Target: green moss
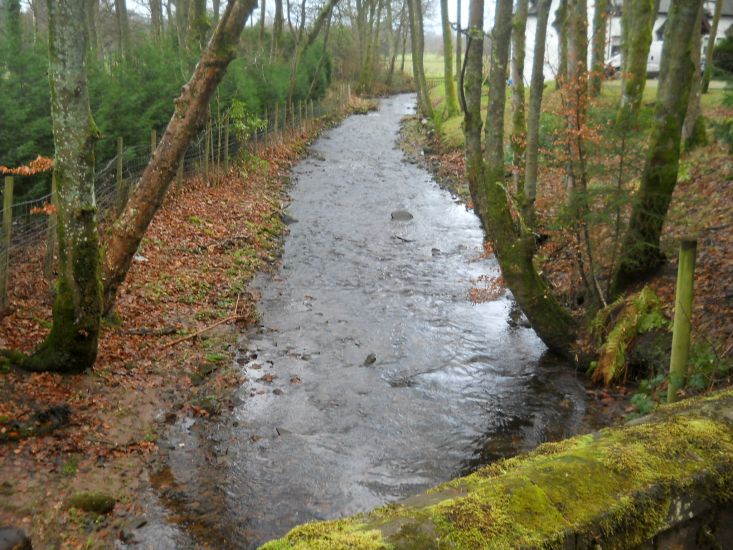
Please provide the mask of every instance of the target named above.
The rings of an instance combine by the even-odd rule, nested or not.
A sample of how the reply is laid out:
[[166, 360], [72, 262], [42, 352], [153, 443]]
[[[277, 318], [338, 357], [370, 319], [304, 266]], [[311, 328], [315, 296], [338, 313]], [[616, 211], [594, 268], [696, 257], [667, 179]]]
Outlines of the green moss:
[[733, 500], [733, 421], [724, 419], [733, 417], [733, 389], [715, 395], [661, 409], [652, 417], [622, 428], [608, 429], [555, 444], [546, 444], [530, 453], [485, 467], [470, 475], [439, 486], [426, 495], [409, 499], [402, 505], [390, 505], [368, 514], [331, 522], [315, 523], [296, 528], [283, 539], [264, 548], [466, 548], [561, 547], [567, 538], [608, 541], [611, 547], [629, 547], [643, 543], [666, 526], [680, 497], [699, 498], [714, 502]]
[[287, 534], [285, 538], [268, 543], [261, 547], [264, 550], [279, 550], [283, 549], [302, 550], [334, 550], [346, 548], [357, 550], [388, 549], [382, 538], [381, 534], [377, 529], [365, 530], [360, 529], [360, 525], [351, 520], [337, 520], [335, 521], [309, 523], [296, 527]]
[[110, 513], [113, 509], [116, 501], [112, 496], [98, 492], [77, 492], [69, 500], [69, 506], [82, 510], [99, 514], [105, 514]]

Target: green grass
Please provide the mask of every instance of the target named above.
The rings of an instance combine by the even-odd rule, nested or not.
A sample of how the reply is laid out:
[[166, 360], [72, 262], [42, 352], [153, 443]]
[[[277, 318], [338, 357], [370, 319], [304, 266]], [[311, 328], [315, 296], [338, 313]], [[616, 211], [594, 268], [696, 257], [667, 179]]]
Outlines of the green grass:
[[[611, 80], [604, 83], [601, 95], [591, 113], [591, 120], [595, 119], [600, 122], [600, 118], [612, 116], [621, 92], [620, 80]], [[446, 120], [442, 120], [439, 125], [442, 141], [447, 148], [460, 148], [464, 146], [463, 125], [463, 115], [459, 114]], [[648, 80], [644, 92], [640, 117], [642, 127], [650, 125], [654, 103], [656, 99], [658, 86], [658, 80]], [[554, 112], [558, 109], [560, 100], [559, 92], [555, 88], [554, 81], [547, 81], [543, 98], [543, 112]], [[702, 96], [702, 102], [703, 110], [721, 105], [724, 94], [724, 90], [715, 88]], [[442, 112], [442, 105], [444, 98], [444, 90], [441, 85], [431, 89], [430, 95], [438, 117]], [[511, 132], [511, 111], [510, 100], [511, 90], [507, 87], [507, 107], [505, 111], [505, 137]], [[488, 101], [487, 89], [485, 88], [482, 95], [482, 117], [486, 116]], [[442, 56], [430, 55], [430, 63], [442, 60]], [[529, 86], [525, 93], [529, 96]], [[426, 53], [426, 72], [428, 58]]]

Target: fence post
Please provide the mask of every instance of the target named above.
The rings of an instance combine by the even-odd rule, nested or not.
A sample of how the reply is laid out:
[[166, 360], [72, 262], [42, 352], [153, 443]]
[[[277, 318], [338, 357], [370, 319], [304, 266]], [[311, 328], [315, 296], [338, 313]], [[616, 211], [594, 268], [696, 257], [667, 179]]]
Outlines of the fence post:
[[179, 190], [182, 186], [184, 172], [185, 156], [185, 150], [184, 153], [178, 164], [176, 175], [176, 185]]
[[693, 297], [694, 275], [696, 255], [696, 239], [682, 239], [679, 255], [675, 305], [675, 312], [673, 324], [673, 333], [667, 401], [673, 403], [676, 399], [678, 390], [684, 386], [685, 382], [690, 339]]
[[270, 133], [269, 113], [267, 108], [265, 109], [264, 120], [265, 125], [264, 130], [264, 144], [266, 148], [268, 145], [269, 131]]
[[229, 141], [230, 135], [230, 121], [227, 115], [225, 122], [225, 132], [224, 159], [225, 171], [228, 172], [229, 168], [229, 147], [230, 139]]
[[117, 137], [117, 144], [116, 169], [116, 204], [117, 214], [119, 215], [125, 207], [128, 198], [129, 190], [129, 186], [123, 177], [123, 154], [124, 142], [122, 137]]
[[157, 132], [154, 128], [151, 131], [151, 159], [157, 147]]
[[48, 216], [47, 247], [44, 269], [44, 275], [47, 281], [52, 281], [54, 261], [57, 235], [56, 228], [56, 223], [57, 217], [55, 209], [57, 206], [57, 187], [55, 174], [52, 174], [51, 197], [51, 203], [54, 208], [53, 213]]
[[224, 123], [224, 171], [229, 173], [229, 118], [228, 115]]
[[8, 283], [9, 259], [9, 250], [11, 242], [12, 218], [13, 194], [13, 188], [14, 180], [12, 176], [6, 176], [4, 182], [2, 233], [2, 248], [0, 248], [0, 311], [6, 310], [9, 304], [7, 293]]
[[274, 130], [277, 135], [278, 130], [279, 118], [279, 104], [275, 104], [274, 125]]
[[209, 170], [210, 141], [210, 124], [208, 121], [204, 133], [204, 163], [203, 168], [204, 176], [208, 184]]

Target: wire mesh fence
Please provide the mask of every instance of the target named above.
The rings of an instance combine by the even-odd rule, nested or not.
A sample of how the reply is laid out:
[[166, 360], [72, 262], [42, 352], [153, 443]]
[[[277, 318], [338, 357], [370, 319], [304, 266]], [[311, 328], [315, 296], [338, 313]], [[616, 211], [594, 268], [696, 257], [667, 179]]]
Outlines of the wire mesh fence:
[[[335, 113], [348, 102], [350, 91], [348, 84], [339, 84], [324, 100], [300, 102], [266, 111], [260, 116], [262, 123], [256, 131], [246, 132], [236, 127], [227, 117], [215, 122], [209, 121], [188, 146], [179, 165], [175, 178], [178, 185], [184, 185], [185, 179], [197, 174], [210, 175], [229, 168], [244, 149], [255, 154], [264, 148], [284, 141], [296, 133], [307, 130], [316, 120]], [[45, 246], [51, 256], [45, 260], [52, 263], [56, 220], [52, 206], [54, 190], [43, 196], [20, 202], [12, 202], [13, 184], [11, 178], [10, 185], [0, 186], [0, 221], [0, 309], [7, 304], [7, 274], [13, 259], [38, 246]], [[150, 143], [126, 146], [118, 140], [115, 156], [94, 167], [94, 191], [100, 221], [114, 220], [134, 191], [151, 157], [155, 133], [153, 129]]]

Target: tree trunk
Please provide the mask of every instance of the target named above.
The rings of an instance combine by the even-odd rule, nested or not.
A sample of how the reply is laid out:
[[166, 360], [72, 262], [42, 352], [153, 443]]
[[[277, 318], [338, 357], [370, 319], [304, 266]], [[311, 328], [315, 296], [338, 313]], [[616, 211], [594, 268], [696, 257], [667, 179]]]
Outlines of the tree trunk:
[[512, 91], [512, 128], [510, 140], [511, 143], [514, 187], [520, 198], [523, 193], [523, 182], [524, 156], [526, 140], [525, 103], [524, 72], [525, 48], [525, 37], [528, 9], [528, 0], [517, 0], [517, 5], [512, 24], [512, 48], [511, 69]]
[[283, 7], [282, 0], [275, 0], [275, 11], [273, 24], [271, 48], [270, 57], [270, 61], [273, 62], [279, 57], [280, 45], [282, 37], [284, 22]]
[[531, 227], [533, 223], [534, 203], [536, 199], [537, 189], [539, 132], [542, 99], [544, 88], [544, 59], [547, 28], [552, 0], [539, 0], [535, 33], [534, 56], [530, 88], [529, 109], [527, 120], [527, 139], [524, 194], [525, 202], [523, 209], [526, 221]]
[[215, 89], [225, 74], [227, 66], [235, 56], [237, 43], [245, 22], [256, 5], [256, 0], [230, 0], [206, 49], [203, 53], [190, 79], [175, 102], [175, 111], [150, 162], [146, 167], [134, 192], [124, 210], [115, 222], [106, 248], [104, 281], [105, 313], [113, 308], [117, 289], [124, 280], [138, 246], [154, 215], [162, 203], [166, 192], [187, 147], [207, 112], [209, 101]]
[[691, 58], [691, 43], [699, 8], [702, 0], [678, 0], [672, 3], [665, 30], [659, 85], [647, 156], [639, 190], [634, 204], [628, 229], [624, 239], [619, 264], [614, 277], [611, 294], [616, 296], [633, 284], [641, 281], [655, 272], [665, 259], [660, 249], [660, 236], [677, 179], [682, 125], [685, 118], [694, 68]]
[[[214, 0], [212, 1], [213, 7], [213, 24], [215, 27], [218, 23], [220, 14], [220, 0]], [[264, 12], [264, 3], [263, 1], [262, 8]]]
[[190, 0], [188, 16], [188, 47], [189, 51], [197, 52], [201, 51], [205, 48], [207, 33], [210, 27], [206, 11], [206, 0]]
[[702, 84], [701, 71], [701, 32], [703, 12], [703, 6], [701, 5], [692, 39], [691, 50], [691, 58], [694, 68], [688, 105], [682, 132], [682, 142], [686, 150], [691, 150], [699, 146], [706, 145], [707, 141], [705, 122], [702, 114], [701, 101]]
[[621, 128], [628, 128], [635, 125], [647, 78], [647, 63], [652, 37], [653, 24], [655, 20], [654, 0], [625, 0], [624, 5], [624, 35], [626, 39], [626, 46], [624, 50], [622, 81], [622, 91], [617, 118], [617, 122]]
[[452, 31], [450, 24], [448, 10], [448, 0], [440, 0], [443, 43], [444, 71], [444, 87], [445, 91], [444, 110], [445, 119], [451, 117], [458, 113], [458, 102], [453, 70], [453, 56]]
[[421, 0], [407, 0], [409, 13], [412, 54], [413, 72], [418, 98], [418, 103], [419, 109], [423, 116], [431, 118], [433, 113], [428, 91], [424, 70], [423, 58], [424, 48], [423, 19]]
[[484, 158], [487, 165], [486, 174], [492, 174], [488, 180], [503, 180], [504, 174], [504, 117], [506, 102], [506, 88], [511, 34], [512, 0], [497, 0], [494, 27], [491, 34], [492, 40], [489, 80], [489, 102], [486, 120]]
[[365, 50], [361, 58], [361, 64], [357, 88], [359, 92], [369, 92], [372, 78], [372, 62], [373, 52], [375, 47], [373, 38], [375, 33], [374, 27], [379, 25], [379, 19], [381, 14], [382, 0], [376, 0], [369, 3], [370, 9], [368, 23], [365, 27], [362, 40], [365, 45]]
[[32, 370], [47, 370], [65, 373], [79, 373], [93, 366], [97, 353], [102, 304], [99, 249], [93, 179], [94, 145], [97, 136], [89, 105], [85, 63], [88, 37], [85, 18], [86, 0], [48, 0], [49, 26], [49, 77], [51, 89], [51, 103], [55, 151], [54, 174], [57, 185], [57, 230], [59, 249], [59, 272], [53, 309], [53, 324], [50, 334], [35, 353], [28, 358], [24, 366]]
[[386, 82], [388, 86], [391, 86], [393, 79], [396, 60], [399, 50], [399, 46], [401, 38], [404, 32], [405, 4], [402, 4], [397, 31], [393, 34], [393, 43], [389, 68]]
[[463, 52], [463, 46], [462, 41], [463, 37], [461, 15], [462, 5], [461, 0], [457, 0], [456, 27], [457, 27], [456, 32], [456, 79], [459, 80], [460, 78], [463, 62], [462, 56]]
[[567, 0], [560, 0], [559, 5], [555, 13], [555, 19], [552, 24], [558, 36], [559, 46], [559, 58], [555, 85], [557, 90], [560, 88], [567, 72], [567, 45], [566, 34]]
[[118, 38], [118, 54], [125, 60], [129, 59], [130, 51], [129, 20], [126, 4], [126, 0], [115, 0], [116, 19]]
[[712, 76], [713, 64], [712, 57], [720, 19], [722, 10], [723, 0], [716, 0], [715, 8], [706, 50], [705, 63], [702, 85], [702, 93], [704, 94], [708, 93], [709, 84]]
[[156, 43], [159, 43], [162, 37], [162, 5], [161, 0], [150, 0], [149, 4], [151, 15], [151, 31], [153, 39]]
[[259, 41], [261, 48], [264, 44], [265, 34], [266, 25], [265, 27], [266, 19], [266, 0], [260, 0], [260, 18]]
[[554, 352], [565, 357], [570, 357], [570, 344], [575, 340], [575, 327], [572, 318], [556, 301], [546, 283], [537, 272], [533, 262], [535, 247], [534, 235], [515, 222], [508, 193], [504, 183], [503, 142], [503, 126], [506, 97], [505, 87], [511, 26], [511, 0], [498, 0], [493, 33], [485, 150], [484, 156], [485, 162], [479, 191], [485, 198], [480, 202], [486, 210], [481, 217], [485, 222], [486, 234], [492, 242], [503, 276], [514, 296], [540, 338]]
[[610, 0], [595, 0], [593, 23], [590, 84], [589, 92], [592, 97], [597, 97], [600, 93], [605, 71], [605, 56], [607, 23], [609, 18]]
[[481, 131], [483, 125], [481, 113], [481, 93], [483, 77], [483, 60], [484, 38], [483, 28], [484, 14], [484, 0], [470, 0], [469, 9], [468, 31], [466, 51], [465, 73], [462, 78], [462, 86], [461, 95], [464, 114], [465, 170], [474, 210], [485, 226], [483, 217], [486, 207], [483, 194], [479, 190], [482, 179], [483, 167]]
[[176, 0], [176, 22], [178, 45], [181, 52], [188, 52], [188, 22], [189, 0]]
[[86, 9], [85, 8], [89, 39], [89, 45], [88, 50], [90, 53], [92, 59], [97, 59], [101, 52], [97, 28], [97, 23], [99, 16], [99, 0], [87, 0]]

